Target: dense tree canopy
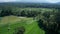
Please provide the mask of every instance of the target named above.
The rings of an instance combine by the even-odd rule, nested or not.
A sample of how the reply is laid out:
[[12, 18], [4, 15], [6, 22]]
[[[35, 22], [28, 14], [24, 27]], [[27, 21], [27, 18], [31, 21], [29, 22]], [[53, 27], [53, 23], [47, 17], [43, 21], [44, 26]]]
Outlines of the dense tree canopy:
[[[42, 18], [40, 17], [40, 19], [38, 20], [38, 24], [40, 28], [41, 28], [46, 31], [46, 34], [60, 34], [60, 11], [52, 12], [51, 13], [49, 12], [48, 14], [47, 12], [44, 12], [43, 15], [40, 16], [44, 16]], [[52, 14], [51, 14], [52, 13]], [[49, 17], [49, 18], [48, 18]]]

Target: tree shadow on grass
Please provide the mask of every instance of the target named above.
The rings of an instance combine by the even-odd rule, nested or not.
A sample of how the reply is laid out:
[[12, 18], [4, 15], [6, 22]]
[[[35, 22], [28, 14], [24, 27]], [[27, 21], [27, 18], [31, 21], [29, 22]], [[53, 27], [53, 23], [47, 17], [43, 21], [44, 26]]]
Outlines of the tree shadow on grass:
[[20, 27], [18, 27], [15, 32], [14, 34], [24, 34], [25, 30], [26, 29], [22, 26]]

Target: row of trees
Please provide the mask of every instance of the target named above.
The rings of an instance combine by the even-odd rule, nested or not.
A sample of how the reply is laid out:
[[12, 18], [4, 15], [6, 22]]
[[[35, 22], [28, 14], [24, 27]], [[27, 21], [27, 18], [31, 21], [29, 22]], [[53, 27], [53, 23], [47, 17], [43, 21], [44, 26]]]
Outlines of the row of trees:
[[15, 11], [17, 10], [7, 9], [1, 9], [0, 13], [0, 17], [12, 15], [19, 16], [23, 16], [30, 17], [34, 17], [41, 13], [40, 11], [35, 11], [29, 10], [25, 11], [27, 10], [19, 10]]

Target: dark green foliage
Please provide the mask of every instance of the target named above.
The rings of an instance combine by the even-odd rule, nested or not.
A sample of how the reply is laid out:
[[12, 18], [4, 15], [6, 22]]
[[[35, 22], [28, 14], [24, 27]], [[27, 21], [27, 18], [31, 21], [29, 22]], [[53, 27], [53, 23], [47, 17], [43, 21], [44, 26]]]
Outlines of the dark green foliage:
[[50, 16], [50, 12], [44, 12], [43, 15], [44, 17], [49, 18]]
[[7, 16], [11, 15], [12, 14], [11, 10], [7, 10], [3, 9], [0, 14], [0, 17]]
[[14, 34], [24, 34], [25, 30], [25, 29], [22, 25], [21, 27], [17, 27], [17, 28]]
[[58, 22], [60, 25], [60, 12], [59, 10], [56, 14], [55, 18], [56, 17], [57, 24]]
[[46, 12], [42, 14], [44, 15], [40, 15], [43, 16], [45, 16], [41, 18], [40, 16], [39, 22], [38, 20], [38, 26], [44, 30], [45, 30], [46, 34], [59, 34], [60, 32], [59, 33], [60, 29], [60, 11], [55, 11], [57, 12], [51, 12], [51, 15], [50, 12]]
[[19, 16], [30, 17], [36, 17], [39, 13], [40, 15], [40, 11], [31, 11], [27, 10], [29, 11], [24, 10], [20, 11], [22, 10], [18, 11], [16, 10], [19, 8], [15, 9], [14, 8], [14, 12], [12, 9], [6, 8], [8, 9], [2, 9], [1, 14], [0, 12], [0, 16], [3, 16], [1, 17], [6, 16], [12, 15]]
[[26, 16], [25, 13], [24, 9], [21, 13], [21, 16]]

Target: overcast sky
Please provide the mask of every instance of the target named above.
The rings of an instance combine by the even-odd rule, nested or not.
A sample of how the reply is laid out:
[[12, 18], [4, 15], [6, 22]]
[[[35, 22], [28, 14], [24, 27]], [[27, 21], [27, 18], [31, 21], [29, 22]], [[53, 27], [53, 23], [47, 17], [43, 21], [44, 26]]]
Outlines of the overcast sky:
[[44, 2], [55, 3], [60, 2], [60, 0], [0, 0], [0, 2]]

